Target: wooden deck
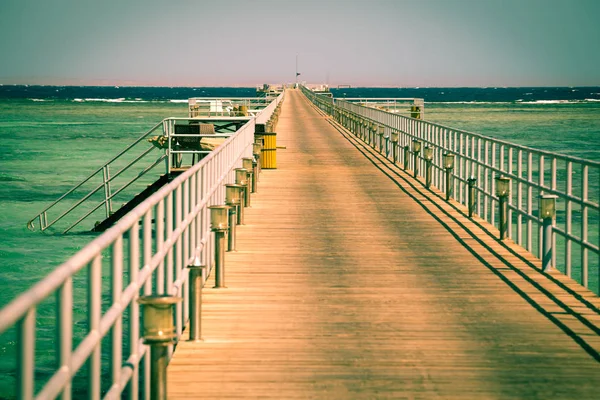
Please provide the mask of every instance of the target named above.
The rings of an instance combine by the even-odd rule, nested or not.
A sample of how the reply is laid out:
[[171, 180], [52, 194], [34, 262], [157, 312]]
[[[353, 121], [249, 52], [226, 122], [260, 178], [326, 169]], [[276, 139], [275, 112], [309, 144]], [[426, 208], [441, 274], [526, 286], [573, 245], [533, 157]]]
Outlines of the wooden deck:
[[600, 299], [559, 274], [542, 275], [537, 261], [517, 246], [495, 240], [497, 230], [481, 221], [471, 222], [457, 204], [450, 204], [354, 138], [312, 107], [298, 91], [289, 91], [278, 126], [278, 156], [279, 170], [263, 170], [259, 187], [246, 214], [246, 225], [238, 228], [238, 253], [226, 253], [226, 290], [204, 289], [203, 343], [180, 342], [168, 370], [169, 399], [212, 398], [298, 398], [343, 399], [369, 398], [444, 399], [498, 398], [503, 399], [598, 399], [600, 376]]

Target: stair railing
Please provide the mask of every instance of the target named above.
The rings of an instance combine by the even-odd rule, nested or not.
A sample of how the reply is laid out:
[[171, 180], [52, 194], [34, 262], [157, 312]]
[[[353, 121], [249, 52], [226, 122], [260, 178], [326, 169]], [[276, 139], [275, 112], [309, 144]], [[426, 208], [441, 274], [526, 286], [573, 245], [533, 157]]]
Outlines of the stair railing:
[[[121, 175], [153, 151], [159, 149], [151, 145], [144, 150], [111, 176], [110, 170], [117, 162], [122, 161], [133, 151], [136, 146], [158, 130], [162, 136], [163, 120], [139, 137], [124, 149], [48, 206], [28, 221], [27, 226], [32, 231], [36, 230], [36, 222], [42, 232], [46, 230], [77, 209], [100, 190], [104, 188], [103, 199], [74, 223], [70, 224], [62, 233], [66, 233], [102, 206], [105, 206], [105, 217], [109, 217], [113, 210], [113, 198], [167, 158], [166, 153], [161, 154], [158, 158], [149, 165], [144, 167], [138, 174], [114, 191], [111, 184]], [[81, 197], [74, 200], [72, 194], [94, 179], [99, 179], [101, 183], [94, 187]], [[68, 200], [76, 201], [64, 209], [60, 209]]]

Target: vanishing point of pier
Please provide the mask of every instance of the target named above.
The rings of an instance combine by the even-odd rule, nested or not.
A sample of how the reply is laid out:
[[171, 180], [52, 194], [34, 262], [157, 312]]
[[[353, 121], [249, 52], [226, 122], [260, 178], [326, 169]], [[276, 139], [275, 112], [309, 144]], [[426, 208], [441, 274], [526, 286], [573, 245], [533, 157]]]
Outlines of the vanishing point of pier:
[[[18, 327], [17, 397], [22, 398], [73, 398], [74, 376], [86, 365], [85, 398], [300, 398], [501, 399], [597, 399], [600, 370], [600, 299], [595, 293], [598, 276], [598, 245], [587, 232], [599, 217], [597, 199], [589, 197], [588, 180], [598, 163], [550, 154], [427, 123], [415, 107], [410, 118], [355, 103], [338, 101], [305, 89], [287, 89], [263, 111], [235, 122], [223, 117], [221, 123], [235, 126], [234, 133], [209, 132], [206, 136], [222, 137], [216, 148], [186, 167], [183, 158], [195, 152], [173, 139], [165, 153], [168, 177], [145, 195], [109, 229], [32, 291], [0, 310], [0, 333], [13, 325]], [[57, 371], [41, 389], [35, 378], [35, 306], [54, 293], [57, 299]], [[88, 271], [87, 334], [75, 347], [72, 338], [73, 274]], [[209, 207], [232, 203], [225, 184], [243, 189], [222, 226], [237, 226], [233, 245]], [[204, 131], [172, 119], [161, 124], [169, 140]], [[582, 171], [579, 193], [568, 175], [564, 192], [556, 170], [564, 165], [565, 171]], [[105, 167], [103, 182], [107, 220], [113, 218], [109, 170]], [[556, 197], [565, 202], [566, 229], [556, 225]], [[103, 276], [112, 290], [101, 301]], [[250, 158], [261, 153], [274, 170]], [[256, 135], [263, 137], [262, 150], [252, 150]], [[38, 226], [45, 228], [49, 218], [41, 212]], [[242, 160], [249, 167], [238, 180]], [[276, 146], [266, 138], [276, 130]], [[573, 220], [573, 207], [578, 207], [581, 216]], [[250, 196], [251, 178], [257, 185]]]

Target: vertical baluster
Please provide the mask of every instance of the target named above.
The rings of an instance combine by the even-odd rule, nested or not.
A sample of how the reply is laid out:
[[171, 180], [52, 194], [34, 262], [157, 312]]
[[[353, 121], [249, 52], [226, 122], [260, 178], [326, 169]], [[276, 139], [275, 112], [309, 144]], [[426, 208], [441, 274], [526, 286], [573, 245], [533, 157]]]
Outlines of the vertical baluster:
[[[123, 239], [121, 234], [113, 244], [112, 248], [111, 267], [111, 298], [112, 304], [118, 304], [121, 300], [123, 284], [122, 285], [123, 271]], [[122, 364], [122, 341], [123, 337], [122, 320], [122, 314], [116, 320], [112, 326], [111, 345], [110, 372], [112, 386], [120, 387], [120, 376]]]
[[[129, 307], [129, 344], [130, 354], [133, 359], [138, 360], [139, 358], [138, 348], [139, 336], [139, 305], [137, 301], [139, 292], [134, 295]], [[129, 280], [132, 285], [138, 280], [139, 264], [139, 224], [134, 223], [129, 231]], [[133, 366], [131, 379], [129, 383], [129, 399], [134, 400], [138, 399], [139, 385], [139, 365], [135, 364]]]
[[[510, 194], [508, 198], [507, 213], [507, 228], [508, 238], [513, 238], [512, 217], [513, 212], [512, 211], [513, 199], [514, 195], [512, 187], [515, 179], [511, 179], [511, 187]], [[507, 165], [507, 171], [510, 176], [513, 172], [513, 148], [509, 147], [507, 150], [508, 154]]]
[[[158, 252], [163, 249], [165, 230], [165, 199], [163, 199], [157, 204], [156, 221], [156, 251]], [[156, 282], [155, 285], [156, 289], [155, 290], [157, 294], [164, 294], [165, 283], [164, 276], [165, 268], [165, 264], [164, 259], [161, 259], [157, 269], [155, 278]]]
[[[588, 166], [584, 164], [582, 167], [582, 193], [581, 195], [582, 203], [581, 239], [586, 244], [588, 240], [588, 207], [585, 203], [588, 199]], [[582, 284], [587, 288], [589, 287], [588, 264], [588, 248], [582, 245], [581, 250], [582, 279]]]
[[533, 154], [530, 152], [528, 152], [527, 157], [527, 180], [528, 184], [527, 187], [527, 213], [529, 216], [527, 219], [527, 245], [526, 249], [533, 254], [533, 223], [532, 219], [533, 211]]
[[[523, 158], [523, 153], [522, 149], [519, 149], [517, 155], [517, 174], [518, 178], [517, 185], [517, 208], [519, 211], [523, 211], [523, 186], [521, 181], [523, 172], [522, 166]], [[517, 243], [521, 246], [523, 246], [522, 222], [522, 216], [521, 212], [517, 212]]]
[[[184, 269], [183, 260], [183, 256], [182, 239], [185, 234], [185, 232], [176, 239], [175, 247], [175, 280], [179, 280], [181, 277], [183, 267]], [[183, 199], [185, 195], [180, 185], [176, 190], [175, 196], [175, 226], [180, 227], [182, 223]], [[181, 336], [183, 325], [183, 314], [182, 303], [178, 302], [176, 305], [175, 310], [176, 331], [178, 338]], [[181, 292], [182, 287], [180, 287], [179, 292], [175, 294], [175, 289], [171, 283], [170, 293], [175, 296], [181, 297], [185, 294]], [[171, 275], [171, 282], [173, 282], [173, 278]], [[184, 189], [188, 186], [184, 184]]]
[[572, 240], [568, 237], [572, 232], [572, 201], [569, 199], [572, 195], [572, 183], [573, 165], [571, 161], [567, 161], [567, 165], [566, 172], [567, 173], [566, 188], [567, 199], [565, 205], [565, 228], [567, 236], [565, 240], [565, 272], [568, 277], [572, 277]]
[[[88, 267], [88, 287], [87, 291], [88, 297], [88, 329], [89, 333], [95, 332], [100, 335], [99, 331], [101, 316], [102, 294], [102, 257], [99, 253], [94, 258]], [[88, 360], [88, 398], [91, 400], [99, 400], [101, 396], [101, 346], [100, 341], [94, 348]]]
[[[557, 158], [552, 156], [551, 165], [551, 187], [555, 192], [557, 188]], [[557, 267], [556, 258], [557, 254], [556, 247], [556, 233], [554, 227], [552, 230], [552, 240], [551, 238], [552, 244], [552, 264], [555, 268]], [[556, 218], [553, 218], [553, 224], [556, 228]]]
[[[545, 161], [544, 157], [541, 153], [539, 156], [538, 171], [538, 178], [539, 186], [543, 189], [545, 182]], [[541, 219], [538, 219], [538, 252], [537, 257], [541, 259], [543, 255], [542, 249], [543, 245], [543, 225]]]
[[484, 158], [483, 181], [484, 199], [483, 210], [484, 220], [490, 222], [489, 215], [489, 208], [491, 201], [491, 194], [489, 184], [490, 175], [489, 160], [489, 141], [485, 139], [484, 146]]
[[[149, 268], [152, 256], [152, 208], [144, 215], [143, 224], [143, 261], [144, 268]], [[150, 375], [151, 369], [149, 349], [147, 348], [144, 357], [143, 365], [144, 399], [149, 400], [150, 398]], [[143, 291], [144, 295], [150, 295], [152, 292], [152, 277], [149, 277], [144, 284]], [[158, 213], [156, 213], [156, 220], [158, 224]], [[156, 209], [158, 209], [157, 205]]]
[[17, 341], [18, 339], [17, 367], [18, 371], [17, 378], [17, 398], [25, 400], [33, 399], [35, 390], [35, 364], [36, 308], [30, 307], [18, 324]]
[[[477, 185], [478, 187], [476, 191], [477, 192], [476, 199], [476, 204], [477, 215], [480, 216], [482, 215], [481, 196], [481, 190], [480, 190], [482, 183], [481, 178], [482, 180], [482, 173], [484, 169], [481, 165], [482, 161], [482, 157], [481, 155], [482, 151], [482, 147], [481, 138], [477, 138], [477, 160], [476, 171]], [[485, 213], [484, 218], [485, 220]]]
[[[490, 193], [490, 199], [493, 199], [495, 195], [495, 179], [496, 177], [497, 159], [496, 155], [497, 151], [496, 143], [492, 142], [491, 148], [491, 152], [490, 185], [491, 186]], [[495, 216], [495, 207], [494, 200], [491, 200], [490, 209], [490, 222], [492, 225], [496, 225]]]
[[[71, 370], [72, 337], [73, 315], [73, 283], [72, 276], [68, 276], [57, 292], [57, 316], [56, 343], [58, 347], [57, 352], [57, 369], [62, 369]], [[58, 397], [63, 400], [69, 400], [71, 397], [71, 382], [68, 382], [63, 388]]]

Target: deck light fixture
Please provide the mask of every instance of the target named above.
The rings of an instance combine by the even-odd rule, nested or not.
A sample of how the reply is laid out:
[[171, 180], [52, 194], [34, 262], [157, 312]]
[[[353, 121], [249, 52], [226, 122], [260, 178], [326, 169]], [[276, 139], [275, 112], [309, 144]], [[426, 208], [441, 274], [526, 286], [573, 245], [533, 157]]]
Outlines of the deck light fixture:
[[448, 153], [443, 154], [443, 166], [445, 170], [446, 178], [445, 182], [446, 184], [446, 201], [449, 201], [452, 195], [453, 191], [453, 185], [452, 174], [454, 166], [454, 154]]
[[189, 271], [189, 290], [189, 340], [192, 341], [201, 341], [201, 320], [203, 277], [207, 266], [201, 264], [199, 259], [196, 257], [194, 264], [186, 267]]
[[152, 400], [167, 400], [167, 379], [168, 347], [176, 342], [177, 335], [173, 317], [173, 306], [183, 300], [178, 297], [163, 295], [153, 295], [151, 296], [143, 296], [138, 299], [138, 303], [142, 306], [142, 334], [145, 344], [150, 345], [150, 372], [151, 376], [150, 383], [150, 394]]
[[433, 148], [429, 146], [425, 146], [423, 150], [423, 156], [425, 160], [426, 170], [426, 175], [425, 184], [426, 188], [430, 188], [432, 181], [432, 172]]
[[511, 182], [509, 178], [503, 176], [495, 177], [496, 190], [496, 194], [499, 200], [499, 222], [500, 240], [504, 240], [507, 236], [508, 218], [508, 212], [507, 201], [510, 194], [510, 186]]
[[253, 158], [242, 158], [242, 168], [246, 169], [248, 172], [248, 187], [252, 193], [254, 192], [253, 187], [254, 189], [254, 162]]
[[225, 248], [224, 244], [225, 234], [228, 229], [228, 211], [230, 207], [226, 205], [214, 205], [209, 207], [211, 215], [211, 229], [215, 234], [215, 288], [225, 288]]
[[412, 150], [414, 158], [413, 173], [414, 178], [418, 178], [419, 168], [419, 155], [422, 147], [422, 143], [421, 141], [417, 139], [413, 139], [412, 142]]
[[539, 197], [539, 216], [542, 220], [542, 269], [545, 273], [550, 270], [552, 266], [553, 242], [552, 238], [553, 232], [553, 225], [556, 214], [556, 201], [559, 196], [541, 193]]
[[244, 223], [243, 218], [243, 211], [244, 190], [245, 186], [237, 184], [226, 184], [226, 197], [225, 204], [236, 209], [237, 225], [240, 225]]
[[467, 179], [468, 191], [468, 215], [471, 219], [473, 215], [475, 210], [476, 200], [476, 189], [477, 179], [472, 176]]

